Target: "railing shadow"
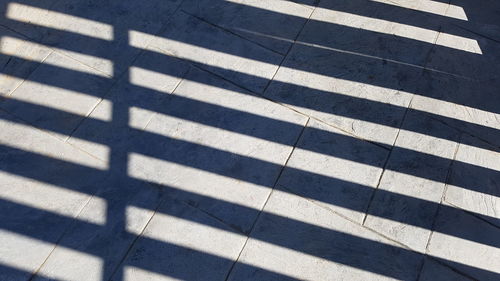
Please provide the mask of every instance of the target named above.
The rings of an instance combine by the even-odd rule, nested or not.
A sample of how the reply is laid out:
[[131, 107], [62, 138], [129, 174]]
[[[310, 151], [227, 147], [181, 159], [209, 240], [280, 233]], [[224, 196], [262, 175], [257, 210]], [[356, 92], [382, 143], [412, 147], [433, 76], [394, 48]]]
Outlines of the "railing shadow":
[[[160, 32], [166, 39], [261, 63], [279, 65], [284, 53], [290, 54], [281, 66], [290, 69], [398, 91], [403, 91], [499, 114], [498, 95], [492, 95], [494, 88], [487, 85], [479, 92], [437, 96], [429, 95], [428, 87], [422, 87], [419, 80], [426, 75], [454, 74], [459, 81], [476, 85], [493, 80], [495, 73], [484, 73], [484, 62], [491, 58], [489, 46], [479, 42], [483, 55], [407, 38], [342, 25], [311, 20], [291, 51], [289, 49], [298, 34], [263, 29], [260, 25], [221, 26], [238, 35], [256, 41], [258, 45], [233, 47], [231, 42], [215, 42], [219, 36], [207, 22], [217, 21], [209, 11], [190, 9], [190, 1], [168, 5], [153, 1], [143, 5], [131, 1], [117, 4], [110, 15], [95, 10], [106, 8], [108, 4], [74, 5], [65, 3], [24, 1], [28, 5], [113, 25], [113, 41], [108, 41], [40, 25], [20, 22], [7, 17], [1, 21], [8, 29], [28, 36], [9, 35], [71, 52], [104, 58], [112, 62], [112, 72], [103, 76], [20, 58], [2, 55], [7, 74], [28, 81], [81, 93], [93, 98], [109, 100], [112, 106], [110, 121], [98, 120], [19, 98], [14, 94], [0, 104], [7, 113], [0, 115], [0, 119], [13, 123], [28, 123], [46, 131], [107, 146], [110, 150], [107, 170], [103, 171], [4, 145], [0, 147], [3, 172], [105, 199], [108, 203], [105, 225], [99, 225], [1, 199], [0, 208], [4, 209], [1, 228], [7, 231], [94, 255], [103, 259], [102, 279], [123, 280], [122, 263], [179, 279], [223, 279], [228, 276], [202, 276], [184, 265], [193, 260], [207, 268], [231, 268], [233, 260], [182, 246], [141, 236], [140, 241], [145, 248], [156, 249], [155, 255], [173, 261], [167, 268], [160, 261], [126, 259], [129, 248], [116, 249], [116, 253], [108, 253], [116, 239], [125, 244], [133, 245], [139, 235], [127, 231], [126, 208], [132, 205], [162, 213], [171, 209], [158, 206], [173, 201], [208, 213], [222, 223], [207, 225], [243, 236], [253, 233], [252, 238], [337, 263], [398, 279], [410, 279], [417, 276], [423, 257], [421, 253], [273, 214], [263, 211], [261, 217], [270, 232], [251, 232], [261, 210], [163, 184], [141, 180], [130, 175], [130, 153], [136, 154], [256, 185], [273, 190], [283, 169], [282, 165], [198, 143], [131, 127], [130, 109], [134, 107], [191, 122], [300, 149], [438, 182], [446, 183], [446, 173], [428, 172], [435, 167], [448, 167], [452, 160], [399, 146], [393, 149], [411, 161], [425, 162], [422, 169], [385, 166], [388, 144], [375, 141], [367, 142], [342, 133], [337, 133], [280, 120], [199, 100], [174, 93], [167, 95], [132, 83], [130, 67], [136, 67], [252, 97], [265, 97], [277, 102], [399, 129], [405, 114], [440, 120], [455, 127], [469, 129], [492, 141], [500, 132], [491, 127], [419, 110], [277, 80], [269, 83], [270, 78], [206, 63], [181, 55], [177, 57], [142, 47], [130, 46], [130, 30], [154, 34]], [[428, 211], [419, 217], [399, 217], [379, 209], [367, 208], [374, 191], [373, 187], [288, 166], [284, 171], [290, 182], [280, 190], [332, 205], [426, 229], [432, 230], [432, 219], [439, 208], [451, 213], [463, 211], [439, 203], [382, 190], [377, 193]], [[356, 5], [324, 5], [325, 8], [452, 34], [466, 38], [471, 33], [450, 27], [464, 22], [370, 1], [370, 5], [358, 10]], [[226, 9], [271, 21], [275, 18], [289, 20], [296, 29], [306, 22], [304, 18], [234, 3], [217, 2], [215, 9]], [[444, 52], [451, 58], [469, 62], [473, 67], [468, 74], [465, 68], [432, 62], [432, 71], [424, 70], [428, 54]], [[459, 133], [450, 135], [424, 126], [402, 126], [405, 130], [457, 142]], [[499, 248], [499, 241], [490, 237], [476, 237], [464, 232], [449, 231], [445, 234]], [[294, 279], [290, 276], [242, 263], [245, 272], [259, 272], [261, 279]], [[499, 278], [497, 273], [433, 256], [442, 263], [473, 271], [492, 279]], [[493, 178], [499, 171], [456, 160], [456, 166]], [[329, 150], [320, 145], [299, 141], [310, 134], [336, 142], [341, 148]], [[469, 181], [454, 184], [462, 188], [499, 197], [498, 190], [485, 188]], [[2, 266], [2, 276], [13, 279], [38, 273]], [[197, 29], [206, 24], [206, 31], [213, 41], [179, 32]], [[302, 244], [304, 240], [322, 241], [343, 246], [324, 250], [315, 245]], [[322, 194], [306, 188], [312, 182], [328, 188]], [[277, 233], [298, 229], [301, 235], [285, 238]], [[497, 218], [471, 213], [477, 217], [499, 226]], [[133, 12], [137, 22], [114, 19]], [[133, 201], [143, 193], [152, 195], [152, 201]], [[97, 245], [82, 245], [82, 237], [90, 238]], [[389, 265], [385, 262], [395, 256], [402, 262]], [[46, 74], [34, 76], [32, 72], [42, 67]], [[4, 15], [8, 16], [8, 2], [2, 1]], [[173, 208], [170, 216], [185, 217]], [[118, 86], [122, 86], [122, 95], [112, 92]], [[185, 27], [178, 26], [187, 18], [191, 20]], [[478, 73], [486, 75], [483, 81], [478, 81]], [[192, 260], [181, 256], [187, 250]], [[254, 50], [262, 47], [270, 49], [260, 52]], [[342, 145], [356, 148], [342, 150]], [[354, 64], [361, 68], [344, 68]], [[166, 176], [175, 169], [159, 174]], [[195, 219], [194, 223], [209, 224]], [[231, 38], [230, 33], [219, 38]], [[353, 197], [364, 200], [347, 200]]]

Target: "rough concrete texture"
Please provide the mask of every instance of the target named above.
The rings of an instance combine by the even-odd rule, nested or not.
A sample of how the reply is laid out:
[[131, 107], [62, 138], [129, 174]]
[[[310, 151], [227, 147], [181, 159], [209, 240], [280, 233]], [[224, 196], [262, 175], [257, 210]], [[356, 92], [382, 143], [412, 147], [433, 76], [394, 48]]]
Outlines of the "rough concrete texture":
[[0, 0], [0, 281], [37, 280], [233, 280], [500, 280], [500, 2], [493, 0], [224, 0], [152, 0], [68, 1]]

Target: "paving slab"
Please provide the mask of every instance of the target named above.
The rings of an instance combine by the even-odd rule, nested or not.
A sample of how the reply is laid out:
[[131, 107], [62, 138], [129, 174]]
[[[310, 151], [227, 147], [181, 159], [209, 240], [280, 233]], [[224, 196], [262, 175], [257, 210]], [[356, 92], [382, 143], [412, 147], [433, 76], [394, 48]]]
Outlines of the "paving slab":
[[283, 56], [262, 47], [254, 43], [216, 27], [180, 11], [172, 19], [161, 33], [151, 41], [150, 45], [166, 52], [195, 64], [204, 69], [212, 72], [242, 87], [258, 93], [262, 92], [278, 68]]
[[476, 1], [468, 0], [294, 0], [227, 0], [114, 1], [0, 0], [0, 261], [0, 280], [375, 280], [500, 280], [499, 170], [500, 146], [499, 77], [500, 5], [493, 0]]
[[[246, 236], [234, 232], [231, 228], [201, 211], [186, 204], [173, 200], [166, 200], [158, 210], [145, 229], [137, 242], [133, 246], [119, 271], [111, 280], [170, 280], [174, 279], [193, 280], [223, 280], [231, 268], [246, 240]], [[142, 213], [143, 209], [135, 209], [130, 213]]]
[[[442, 198], [446, 183], [446, 178], [455, 154], [461, 133], [441, 123], [410, 111], [407, 116], [399, 134], [379, 185], [368, 210], [365, 225], [384, 235], [420, 252], [424, 252], [430, 234], [437, 210]], [[424, 127], [427, 132], [435, 132], [427, 135], [416, 133], [414, 127]], [[442, 137], [437, 137], [438, 133]]]
[[24, 81], [9, 98], [0, 104], [1, 108], [9, 112], [41, 129], [48, 129], [61, 138], [66, 139], [77, 126], [91, 111], [108, 91], [112, 84], [111, 80], [101, 75], [96, 71], [72, 59], [57, 53], [52, 53], [30, 76], [28, 80]]
[[[99, 224], [100, 216], [86, 215], [75, 218], [93, 195], [100, 187], [99, 183], [103, 180], [102, 171], [107, 168], [105, 163], [64, 143], [59, 140], [24, 123], [2, 112], [0, 116], [0, 135], [1, 149], [0, 154], [1, 212], [0, 257], [2, 264], [12, 268], [22, 269], [23, 273], [15, 276], [16, 280], [28, 279], [41, 265], [54, 248], [62, 235], [75, 221], [84, 220]], [[10, 270], [1, 270], [0, 279], [5, 280], [14, 280]]]
[[48, 48], [38, 44], [34, 44], [28, 41], [22, 36], [0, 26], [0, 63], [2, 66], [0, 77], [0, 96], [8, 96], [28, 77], [51, 52], [52, 51]]
[[[288, 280], [286, 279], [274, 279], [266, 271], [279, 272], [295, 280], [381, 280], [391, 279], [410, 280], [416, 279], [423, 260], [423, 256], [396, 246], [391, 242], [356, 224], [346, 220], [315, 204], [300, 197], [279, 191], [274, 191], [261, 216], [228, 280]], [[244, 264], [251, 264], [263, 270], [248, 268]]]
[[[498, 149], [491, 148], [485, 149], [480, 147], [489, 147], [478, 139], [464, 134], [458, 149], [455, 161], [452, 166], [445, 197], [446, 202], [450, 203], [463, 209], [484, 215], [486, 219], [500, 227], [500, 188], [499, 184], [500, 180], [500, 153]], [[472, 188], [464, 188], [465, 185]], [[472, 165], [464, 164], [465, 162]]]
[[[455, 212], [448, 208], [441, 208], [435, 223], [435, 230], [432, 235], [428, 247], [428, 253], [439, 258], [452, 267], [478, 280], [497, 280], [499, 276], [498, 269], [500, 266], [500, 254], [498, 237], [500, 236], [500, 228], [494, 226], [484, 221], [464, 212]], [[470, 239], [464, 239], [442, 234], [449, 230], [459, 232]], [[488, 245], [484, 244], [489, 241]]]
[[389, 154], [388, 150], [356, 138], [329, 126], [316, 121], [311, 120], [300, 139], [283, 172], [278, 182], [278, 186], [301, 196], [313, 200], [319, 204], [351, 218], [356, 221], [361, 222], [383, 170], [383, 166]]
[[187, 12], [220, 27], [230, 31], [279, 53], [286, 54], [305, 23], [312, 12], [312, 8], [289, 1], [275, 0], [265, 2], [252, 0], [224, 1], [196, 1], [191, 0], [183, 2], [182, 9]]
[[[190, 203], [245, 233], [249, 230], [265, 201], [306, 122], [305, 117], [269, 101], [249, 95], [243, 90], [202, 70], [192, 69], [165, 104], [164, 108], [154, 116], [147, 126], [143, 135], [135, 140], [128, 157], [128, 171], [131, 176], [173, 188], [173, 196]], [[251, 107], [251, 114], [247, 113]]]

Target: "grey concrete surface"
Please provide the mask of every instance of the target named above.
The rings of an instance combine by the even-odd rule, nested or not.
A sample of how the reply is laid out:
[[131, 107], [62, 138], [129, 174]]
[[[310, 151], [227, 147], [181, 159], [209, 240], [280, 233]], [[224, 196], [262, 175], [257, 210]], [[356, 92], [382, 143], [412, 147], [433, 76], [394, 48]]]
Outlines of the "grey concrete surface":
[[500, 3], [496, 1], [449, 0], [234, 0], [68, 1], [0, 0], [0, 280], [117, 280], [500, 280]]

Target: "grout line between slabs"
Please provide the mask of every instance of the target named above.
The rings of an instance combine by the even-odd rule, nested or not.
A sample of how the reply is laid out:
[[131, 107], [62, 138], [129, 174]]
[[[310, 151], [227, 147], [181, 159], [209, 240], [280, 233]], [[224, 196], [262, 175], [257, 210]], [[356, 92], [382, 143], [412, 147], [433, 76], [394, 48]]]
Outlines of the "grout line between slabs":
[[[308, 117], [289, 154], [276, 179], [276, 180], [263, 205], [252, 225], [249, 231], [246, 239], [236, 259], [230, 267], [224, 280], [227, 281], [229, 278], [235, 266], [238, 262], [249, 240], [254, 228], [257, 223], [277, 185], [277, 184], [295, 149], [304, 132], [307, 127], [311, 117]], [[273, 80], [275, 76], [291, 50], [295, 44], [296, 40], [298, 39], [307, 23], [308, 23], [316, 8], [315, 6], [311, 11], [308, 18], [304, 23], [294, 39], [294, 42], [290, 46], [286, 54], [282, 59], [280, 63], [275, 72], [264, 88], [260, 96], [262, 97], [266, 91]]]
[[196, 15], [190, 13], [182, 9], [180, 9], [180, 13], [181, 12], [198, 20], [204, 23], [221, 30], [253, 44], [258, 46], [269, 51], [281, 56], [286, 56], [286, 54], [281, 53], [261, 44], [252, 40], [232, 31], [231, 30], [217, 24], [215, 24], [203, 18]]
[[295, 142], [293, 147], [290, 152], [275, 181], [272, 188], [267, 197], [262, 207], [249, 230], [248, 234], [242, 247], [236, 259], [231, 266], [224, 280], [227, 281], [231, 273], [235, 266], [238, 262], [247, 244], [254, 229], [264, 210], [269, 200], [278, 184], [278, 182], [292, 155], [305, 130], [307, 127], [310, 119], [308, 118], [305, 123]]

